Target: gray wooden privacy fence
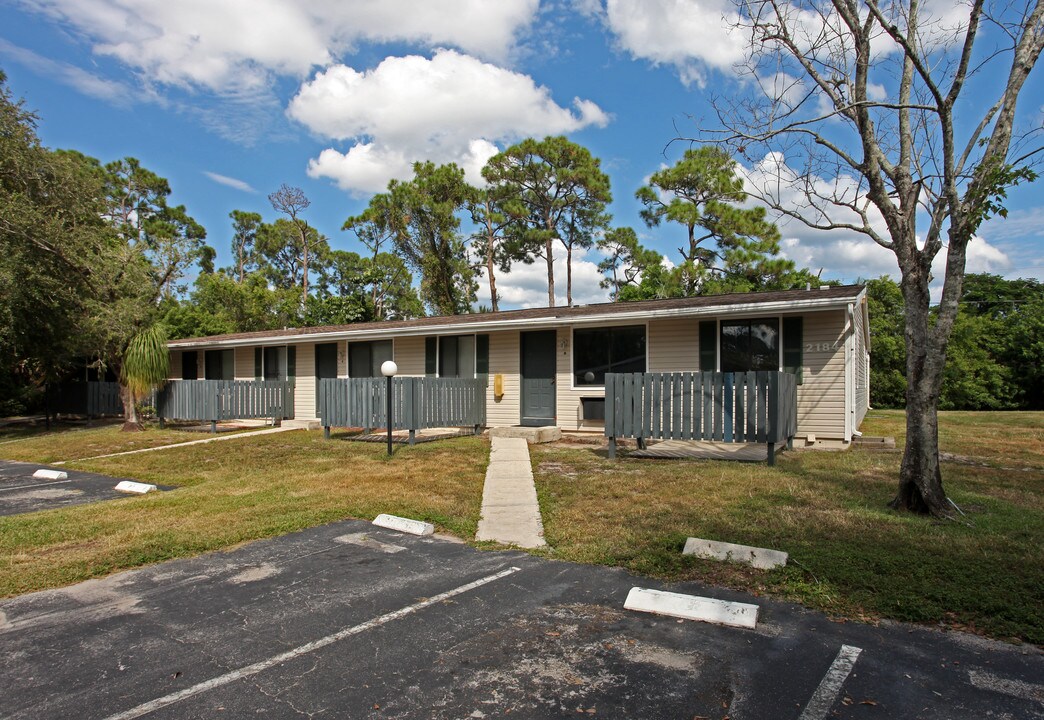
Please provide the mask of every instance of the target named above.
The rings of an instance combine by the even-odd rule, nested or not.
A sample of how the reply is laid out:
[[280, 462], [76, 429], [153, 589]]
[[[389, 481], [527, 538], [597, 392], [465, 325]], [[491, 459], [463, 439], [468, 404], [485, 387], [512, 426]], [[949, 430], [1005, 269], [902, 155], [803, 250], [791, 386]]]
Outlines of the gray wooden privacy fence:
[[[476, 433], [486, 423], [486, 381], [482, 379], [460, 379], [417, 377], [396, 377], [392, 383], [392, 429], [409, 430], [411, 445], [417, 430], [435, 427], [473, 427]], [[319, 380], [319, 413], [327, 438], [331, 427], [360, 427], [367, 431], [387, 427], [387, 378], [343, 378]]]
[[87, 417], [107, 415], [122, 415], [124, 411], [119, 384], [115, 382], [87, 382]]
[[291, 380], [172, 380], [156, 393], [156, 411], [161, 423], [166, 419], [210, 421], [212, 432], [216, 432], [216, 423], [222, 420], [271, 418], [275, 420], [294, 418], [294, 396], [295, 382]]
[[68, 381], [48, 388], [45, 400], [48, 413], [85, 414], [88, 418], [106, 415], [123, 415], [123, 407], [118, 382], [86, 381]]
[[615, 458], [616, 438], [637, 438], [642, 445], [646, 439], [668, 439], [767, 444], [769, 465], [774, 464], [776, 443], [791, 443], [797, 427], [796, 377], [791, 373], [760, 371], [740, 373], [703, 372], [663, 373], [607, 373], [605, 379], [605, 434], [609, 439], [609, 457]]

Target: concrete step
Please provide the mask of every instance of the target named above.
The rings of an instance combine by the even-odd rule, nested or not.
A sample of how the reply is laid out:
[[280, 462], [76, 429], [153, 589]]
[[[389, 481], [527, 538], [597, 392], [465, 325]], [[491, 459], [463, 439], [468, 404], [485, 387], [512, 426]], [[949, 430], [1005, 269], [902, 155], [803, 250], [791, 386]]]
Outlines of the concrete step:
[[562, 435], [561, 429], [555, 426], [527, 427], [521, 426], [491, 427], [488, 434], [492, 438], [519, 438], [524, 439], [530, 444], [535, 444], [553, 442], [561, 439]]
[[317, 419], [312, 420], [306, 419], [292, 419], [288, 420], [282, 420], [281, 426], [285, 428], [297, 428], [311, 430], [316, 430], [321, 429], [321, 421]]

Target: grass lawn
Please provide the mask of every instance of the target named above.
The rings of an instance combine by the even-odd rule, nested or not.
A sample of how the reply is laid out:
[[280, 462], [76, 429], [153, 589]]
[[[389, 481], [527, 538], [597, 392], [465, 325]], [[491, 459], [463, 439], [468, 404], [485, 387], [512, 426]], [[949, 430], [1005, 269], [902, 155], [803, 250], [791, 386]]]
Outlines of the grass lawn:
[[[690, 579], [792, 599], [842, 618], [891, 618], [960, 627], [996, 637], [1044, 644], [1044, 413], [943, 413], [940, 434], [944, 453], [944, 486], [966, 514], [967, 523], [931, 520], [888, 510], [887, 503], [896, 493], [899, 452], [783, 452], [776, 467], [720, 461], [609, 460], [589, 447], [561, 445], [531, 447], [533, 463], [550, 557], [617, 566], [668, 580]], [[383, 444], [324, 441], [320, 432], [294, 432], [76, 463], [72, 467], [179, 487], [176, 491], [0, 519], [0, 597], [57, 586], [144, 564], [219, 549], [344, 518], [371, 518], [382, 511], [427, 520], [464, 539], [475, 537], [489, 444], [481, 438], [464, 438], [398, 448], [390, 461]], [[97, 428], [0, 444], [0, 457], [38, 461], [93, 455], [129, 448], [125, 443], [163, 444], [171, 433], [120, 434], [117, 428]], [[786, 550], [793, 560], [787, 568], [766, 572], [682, 556], [680, 551], [688, 535]], [[874, 411], [861, 428], [868, 435], [891, 435], [903, 443], [903, 412]]]
[[[75, 468], [179, 487], [174, 491], [0, 519], [0, 597], [64, 585], [126, 568], [230, 547], [245, 541], [277, 535], [349, 517], [371, 519], [382, 511], [426, 520], [461, 537], [473, 538], [479, 518], [483, 480], [488, 459], [488, 442], [479, 438], [464, 438], [398, 448], [390, 461], [383, 444], [324, 441], [321, 432], [294, 431], [277, 434], [72, 464]], [[38, 453], [68, 456], [66, 442], [80, 448], [80, 432], [51, 438], [52, 450], [41, 447]], [[0, 457], [9, 456], [12, 445], [0, 446]], [[135, 436], [150, 437], [153, 431]]]
[[13, 426], [0, 429], [0, 459], [45, 463], [83, 459], [100, 455], [194, 441], [214, 437], [206, 433], [181, 431], [150, 426], [143, 432], [121, 432], [122, 420], [92, 427], [57, 425], [49, 432], [40, 427]]
[[[588, 450], [559, 447], [534, 447], [532, 455], [550, 555], [579, 562], [615, 565], [668, 580], [690, 579], [792, 599], [838, 616], [868, 619], [885, 618], [946, 624], [1000, 637], [1044, 644], [1044, 413], [942, 413], [942, 449], [957, 456], [943, 465], [944, 488], [967, 515], [968, 524], [931, 520], [889, 510], [886, 503], [896, 494], [899, 453], [859, 450], [837, 453], [811, 451], [783, 453], [776, 467], [715, 461], [623, 460], [612, 462]], [[688, 535], [778, 549], [790, 552], [791, 565], [768, 573], [683, 556], [679, 553]], [[893, 435], [902, 444], [903, 413], [874, 411], [861, 428], [868, 435]]]

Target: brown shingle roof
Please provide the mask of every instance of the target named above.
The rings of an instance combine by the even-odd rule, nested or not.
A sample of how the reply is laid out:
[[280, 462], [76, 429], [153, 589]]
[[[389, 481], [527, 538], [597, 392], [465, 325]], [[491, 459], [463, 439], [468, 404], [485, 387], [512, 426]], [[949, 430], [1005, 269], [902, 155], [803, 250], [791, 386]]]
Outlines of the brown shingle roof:
[[278, 338], [308, 338], [314, 336], [360, 332], [410, 330], [433, 326], [451, 326], [465, 328], [471, 324], [497, 322], [508, 324], [518, 321], [563, 320], [597, 317], [611, 318], [615, 315], [672, 310], [718, 308], [724, 309], [739, 305], [834, 300], [840, 302], [855, 299], [864, 288], [860, 284], [807, 290], [737, 293], [681, 298], [659, 299], [629, 302], [603, 303], [570, 307], [534, 308], [487, 313], [426, 317], [409, 320], [383, 321], [238, 333], [175, 340], [168, 343], [172, 347], [186, 347], [201, 345]]

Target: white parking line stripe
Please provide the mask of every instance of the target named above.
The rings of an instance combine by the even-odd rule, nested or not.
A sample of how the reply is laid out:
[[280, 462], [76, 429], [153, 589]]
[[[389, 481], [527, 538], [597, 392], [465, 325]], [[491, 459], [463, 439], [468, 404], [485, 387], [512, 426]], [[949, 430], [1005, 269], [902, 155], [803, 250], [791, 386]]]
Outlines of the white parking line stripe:
[[826, 716], [836, 699], [844, 682], [847, 678], [862, 650], [854, 646], [843, 645], [809, 702], [800, 716], [798, 720], [822, 720]]
[[1044, 686], [1017, 680], [1003, 678], [984, 671], [976, 670], [970, 670], [968, 673], [970, 682], [976, 687], [1002, 693], [1014, 697], [1044, 704]]
[[0, 492], [4, 492], [13, 490], [33, 488], [48, 486], [56, 484], [63, 484], [73, 482], [73, 479], [66, 479], [68, 480], [63, 480], [41, 483], [34, 483], [26, 485], [10, 487], [0, 487]]
[[508, 576], [519, 571], [519, 567], [512, 567], [477, 580], [419, 602], [300, 646], [288, 651], [182, 690], [140, 705], [124, 712], [110, 716], [105, 720], [129, 720], [140, 717], [193, 696], [256, 674], [292, 659], [314, 651], [341, 640], [406, 616], [430, 606]]

